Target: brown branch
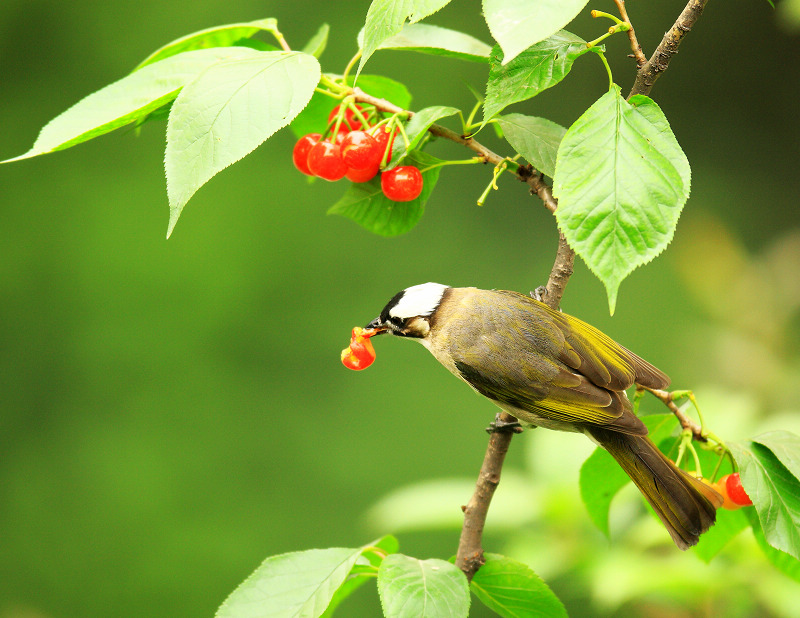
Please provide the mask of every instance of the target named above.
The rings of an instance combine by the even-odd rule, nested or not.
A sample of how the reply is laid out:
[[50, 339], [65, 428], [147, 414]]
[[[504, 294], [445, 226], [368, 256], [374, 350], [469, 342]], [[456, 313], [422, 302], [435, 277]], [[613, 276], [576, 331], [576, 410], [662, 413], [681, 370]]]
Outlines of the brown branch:
[[702, 13], [708, 0], [690, 0], [672, 27], [665, 35], [649, 60], [639, 69], [633, 86], [627, 98], [637, 94], [648, 94], [659, 77], [667, 68], [672, 57], [678, 52], [678, 48], [683, 38], [691, 29]]
[[630, 40], [633, 56], [636, 60], [637, 64], [640, 68], [647, 62], [647, 60], [637, 39], [634, 28], [627, 14], [625, 6], [625, 0], [614, 0], [614, 1], [618, 8], [622, 21], [628, 24], [629, 28], [627, 32]]
[[[483, 552], [481, 540], [490, 502], [499, 483], [502, 467], [514, 432], [502, 431], [491, 434], [474, 493], [466, 506], [462, 507], [464, 514], [464, 521], [457, 551], [456, 564], [466, 575], [470, 581], [476, 572], [484, 563]], [[502, 422], [515, 422], [516, 419], [504, 411], [498, 419]]]
[[665, 404], [670, 411], [675, 415], [683, 429], [691, 431], [695, 441], [707, 442], [707, 437], [703, 435], [702, 428], [682, 412], [674, 402], [672, 393], [663, 390], [653, 389], [639, 385], [637, 385], [637, 390], [643, 390], [649, 392]]
[[547, 292], [543, 300], [549, 306], [554, 309], [558, 309], [562, 297], [567, 284], [573, 272], [575, 253], [573, 249], [569, 246], [563, 234], [559, 230], [559, 239], [557, 253], [546, 288]]

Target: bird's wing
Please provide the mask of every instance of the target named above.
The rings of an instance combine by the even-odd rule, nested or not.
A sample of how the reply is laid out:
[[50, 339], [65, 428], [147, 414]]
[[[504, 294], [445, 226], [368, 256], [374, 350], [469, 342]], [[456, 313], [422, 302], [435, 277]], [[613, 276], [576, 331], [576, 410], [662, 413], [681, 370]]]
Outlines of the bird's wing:
[[559, 355], [560, 360], [598, 386], [614, 391], [626, 390], [635, 383], [655, 389], [666, 389], [670, 382], [669, 377], [657, 368], [619, 344], [594, 327], [572, 316], [553, 310], [543, 303], [515, 292], [501, 292], [501, 294], [516, 298], [518, 302], [526, 303], [534, 315], [545, 313], [563, 334], [565, 343]]
[[[575, 344], [568, 342], [562, 327], [548, 314], [538, 309], [500, 299], [504, 302], [488, 303], [480, 308], [480, 328], [468, 336], [458, 336], [459, 349], [451, 352], [456, 359], [455, 366], [462, 378], [480, 393], [501, 404], [529, 412], [535, 416], [566, 424], [593, 424], [611, 427], [627, 433], [644, 434], [646, 429], [630, 410], [630, 403], [625, 395], [597, 384], [601, 380], [596, 375], [611, 376], [603, 381], [612, 384], [622, 383], [619, 371], [610, 371], [601, 360], [606, 351], [595, 352], [584, 339], [573, 337]], [[596, 368], [587, 375], [580, 369], [588, 367]], [[625, 363], [624, 368], [632, 376], [633, 370]], [[585, 361], [591, 354], [591, 362]]]

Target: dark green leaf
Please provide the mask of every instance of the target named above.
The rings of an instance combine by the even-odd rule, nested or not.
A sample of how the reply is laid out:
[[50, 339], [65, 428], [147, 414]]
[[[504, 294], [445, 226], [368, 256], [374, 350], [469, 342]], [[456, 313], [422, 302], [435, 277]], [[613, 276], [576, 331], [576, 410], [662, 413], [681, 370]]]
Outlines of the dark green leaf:
[[403, 139], [399, 137], [395, 139], [392, 152], [392, 164], [386, 168], [388, 169], [397, 165], [409, 150], [413, 150], [417, 146], [428, 130], [430, 126], [438, 120], [445, 117], [451, 116], [459, 112], [458, 108], [443, 106], [433, 106], [421, 110], [415, 113], [405, 127], [406, 134], [409, 139], [408, 149]]
[[261, 618], [265, 616], [296, 617], [314, 617], [321, 616], [361, 555], [362, 548], [331, 548], [288, 553], [267, 558], [222, 604], [216, 614], [216, 618]]
[[773, 452], [761, 444], [753, 441], [748, 441], [741, 443], [728, 443], [738, 465], [743, 486], [753, 503], [758, 514], [765, 537], [772, 546], [800, 559], [800, 482], [779, 460]]
[[329, 26], [327, 23], [323, 23], [313, 37], [305, 45], [302, 50], [305, 53], [312, 55], [317, 58], [320, 58], [327, 45], [329, 33]]
[[42, 129], [30, 151], [7, 161], [14, 161], [69, 148], [141, 119], [175, 99], [183, 86], [211, 65], [230, 59], [251, 57], [256, 53], [246, 48], [226, 48], [190, 51], [161, 61], [127, 76], [86, 97], [51, 121]]
[[[419, 23], [405, 25], [400, 33], [387, 39], [379, 45], [378, 49], [399, 49], [462, 59], [477, 62], [488, 63], [491, 50], [490, 46], [467, 34], [454, 30], [432, 25]], [[362, 29], [358, 36], [359, 47], [363, 47], [363, 38], [364, 30]]]
[[703, 562], [709, 563], [729, 542], [749, 526], [748, 517], [740, 510], [732, 511], [719, 508], [716, 512], [716, 522], [710, 529], [701, 536], [698, 544], [691, 549]]
[[800, 560], [772, 546], [766, 539], [757, 514], [753, 508], [745, 508], [742, 511], [749, 521], [753, 531], [754, 536], [759, 547], [773, 566], [794, 580], [800, 583]]
[[[329, 114], [340, 101], [318, 92], [315, 92], [306, 108], [297, 116], [290, 126], [292, 130], [298, 138], [310, 133], [322, 133], [326, 128]], [[359, 87], [370, 95], [387, 100], [404, 109], [409, 109], [411, 101], [411, 95], [405, 86], [399, 82], [383, 76], [375, 75], [360, 75], [359, 80]], [[352, 86], [353, 78], [348, 78], [348, 84]]]
[[275, 31], [277, 23], [274, 17], [251, 22], [223, 25], [199, 31], [177, 39], [160, 48], [151, 54], [134, 69], [135, 72], [145, 66], [183, 52], [200, 49], [231, 46], [238, 43], [240, 39], [248, 39], [260, 31]]
[[[562, 30], [532, 46], [508, 63], [502, 65], [502, 51], [498, 45], [493, 48], [490, 60], [491, 67], [487, 85], [484, 106], [484, 119], [488, 120], [511, 104], [529, 99], [562, 81], [570, 71], [575, 60], [582, 55], [590, 51], [583, 39], [569, 32]], [[601, 48], [591, 48], [591, 51], [597, 51]]]
[[556, 159], [559, 145], [567, 129], [546, 119], [518, 114], [509, 114], [496, 118], [505, 138], [513, 148], [534, 166], [538, 170], [550, 177], [554, 176]]
[[557, 2], [537, 0], [483, 0], [483, 12], [491, 33], [495, 40], [499, 43], [505, 54], [503, 62], [507, 63], [529, 47], [545, 39], [563, 28], [582, 10], [589, 0], [561, 0]]
[[170, 210], [168, 236], [172, 231], [184, 206], [196, 191], [218, 172], [248, 154], [276, 131], [285, 126], [306, 106], [320, 78], [319, 64], [313, 56], [299, 52], [260, 52], [253, 57], [219, 63], [209, 68], [183, 89], [175, 102], [168, 121], [165, 163]]
[[400, 554], [393, 554], [386, 557], [382, 563], [378, 573], [378, 588], [384, 613], [387, 618], [459, 618], [468, 616], [470, 602], [468, 582], [463, 572], [452, 564], [443, 560], [420, 560]]
[[638, 94], [626, 102], [616, 85], [583, 114], [568, 130], [559, 147], [553, 193], [560, 201], [555, 217], [568, 242], [604, 284], [608, 294], [610, 311], [613, 315], [620, 282], [636, 268], [648, 262], [664, 250], [671, 240], [681, 211], [688, 197], [690, 188], [690, 167], [662, 112], [651, 99]]
[[448, 4], [451, 0], [373, 0], [367, 14], [364, 29], [365, 33], [362, 54], [357, 73], [360, 74], [363, 66], [384, 41], [400, 33], [406, 20], [413, 24], [441, 9]]
[[473, 577], [470, 588], [473, 593], [484, 605], [504, 618], [531, 618], [535, 617], [550, 618], [566, 617], [567, 613], [562, 603], [547, 585], [525, 564], [499, 554], [485, 553], [484, 557], [486, 561]]
[[[392, 236], [406, 233], [416, 225], [424, 213], [425, 205], [438, 179], [440, 167], [423, 172], [423, 189], [419, 197], [409, 202], [394, 202], [385, 197], [381, 189], [379, 176], [367, 183], [352, 184], [342, 198], [328, 210], [328, 214], [338, 214], [351, 219], [371, 232], [385, 236]], [[404, 162], [409, 165], [414, 165], [422, 169], [441, 160], [419, 151], [411, 151]]]

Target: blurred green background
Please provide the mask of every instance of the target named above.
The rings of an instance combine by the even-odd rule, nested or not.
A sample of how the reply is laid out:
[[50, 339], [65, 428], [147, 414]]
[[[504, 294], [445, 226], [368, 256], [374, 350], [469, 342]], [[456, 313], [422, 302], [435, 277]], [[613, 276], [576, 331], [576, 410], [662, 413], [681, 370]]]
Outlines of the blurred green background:
[[[218, 175], [191, 200], [169, 242], [163, 164], [164, 124], [148, 123], [139, 137], [125, 129], [67, 151], [0, 167], [0, 618], [207, 616], [267, 555], [316, 547], [361, 545], [384, 533], [399, 532], [402, 551], [420, 558], [454, 555], [461, 510], [482, 459], [492, 407], [452, 378], [421, 348], [390, 339], [377, 341], [378, 362], [366, 373], [347, 372], [338, 360], [353, 325], [364, 325], [401, 288], [427, 281], [527, 291], [545, 282], [555, 252], [553, 217], [509, 177], [480, 209], [474, 202], [491, 177], [488, 169], [445, 169], [420, 225], [404, 237], [382, 239], [325, 212], [344, 190], [344, 184], [310, 183], [291, 166], [292, 135], [285, 129], [238, 164]], [[563, 309], [593, 323], [670, 374], [676, 387], [695, 389], [714, 432], [734, 441], [774, 427], [800, 432], [798, 409], [800, 272], [799, 39], [789, 11], [759, 0], [713, 1], [653, 92], [693, 166], [693, 191], [669, 251], [623, 282], [615, 317], [610, 318], [602, 285], [580, 263], [564, 297]], [[655, 522], [639, 517], [642, 502], [631, 492], [614, 501], [611, 544], [593, 529], [578, 497], [577, 470], [593, 446], [581, 437], [539, 431], [516, 438], [489, 523], [486, 547], [525, 561], [552, 584], [574, 616], [792, 616], [800, 604], [799, 585], [766, 564], [747, 531], [707, 567], [694, 554], [677, 552]], [[324, 21], [332, 27], [323, 70], [340, 72], [352, 54], [369, 2], [173, 0], [107, 3], [7, 0], [0, 7], [0, 160], [26, 152], [43, 124], [87, 94], [125, 75], [152, 50], [179, 36], [210, 26], [273, 16], [292, 45], [299, 48]], [[415, 96], [414, 109], [441, 103], [469, 110], [486, 77], [487, 66], [401, 52], [378, 52], [367, 68], [406, 83]], [[607, 77], [592, 54], [580, 59], [565, 83], [512, 110], [547, 117], [568, 127], [604, 91]], [[651, 52], [684, 3], [629, 1], [628, 9], [646, 53]], [[489, 42], [477, 0], [455, 2], [428, 22], [459, 28]], [[627, 91], [634, 75], [626, 38], [607, 40], [615, 80]], [[343, 616], [375, 616], [380, 611], [374, 588], [364, 587], [340, 610]], [[393, 489], [440, 479], [432, 498], [412, 489], [407, 501], [369, 508]], [[569, 28], [589, 40], [608, 27], [583, 15]], [[431, 152], [458, 159], [466, 153], [437, 142]], [[587, 6], [613, 12], [612, 1]], [[418, 525], [409, 517], [423, 502]]]

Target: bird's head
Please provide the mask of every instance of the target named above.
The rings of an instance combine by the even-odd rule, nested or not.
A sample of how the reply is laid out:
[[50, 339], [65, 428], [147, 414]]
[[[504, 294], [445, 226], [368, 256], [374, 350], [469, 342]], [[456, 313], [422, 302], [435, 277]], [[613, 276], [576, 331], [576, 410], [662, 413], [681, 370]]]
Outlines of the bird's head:
[[423, 340], [427, 337], [430, 331], [432, 321], [449, 287], [441, 284], [429, 282], [407, 288], [394, 296], [381, 311], [380, 316], [371, 321], [366, 328], [375, 329], [397, 336], [408, 337]]

